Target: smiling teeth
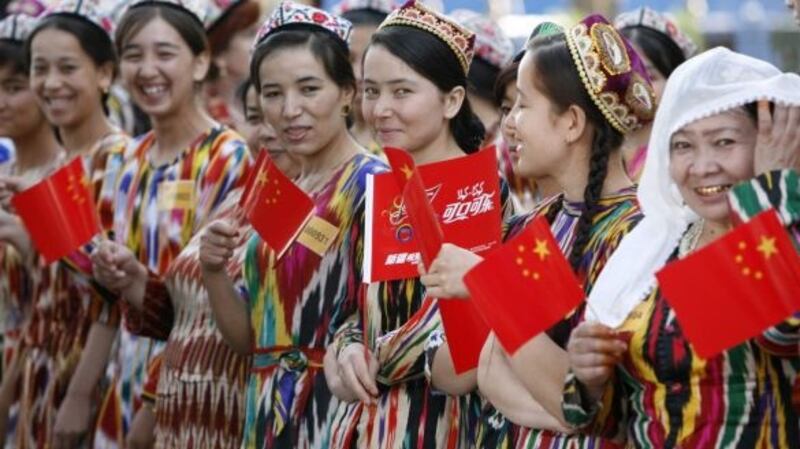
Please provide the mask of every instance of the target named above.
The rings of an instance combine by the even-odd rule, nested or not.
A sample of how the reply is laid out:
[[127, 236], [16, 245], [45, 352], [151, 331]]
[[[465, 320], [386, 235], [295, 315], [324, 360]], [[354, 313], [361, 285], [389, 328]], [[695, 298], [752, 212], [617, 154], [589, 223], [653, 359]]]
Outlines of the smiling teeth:
[[719, 185], [716, 186], [699, 187], [695, 189], [698, 194], [706, 196], [716, 195], [724, 192], [730, 189], [732, 185]]
[[147, 95], [158, 95], [166, 91], [166, 88], [162, 86], [154, 86], [150, 87], [144, 87], [143, 90]]

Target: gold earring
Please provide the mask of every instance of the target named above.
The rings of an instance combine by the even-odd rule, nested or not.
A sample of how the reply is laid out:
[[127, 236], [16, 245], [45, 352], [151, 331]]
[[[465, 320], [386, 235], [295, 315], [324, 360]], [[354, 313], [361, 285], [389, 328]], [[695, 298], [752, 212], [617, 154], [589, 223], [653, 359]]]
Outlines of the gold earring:
[[347, 104], [342, 107], [342, 116], [344, 116], [346, 117], [350, 115], [351, 111], [351, 106], [348, 104]]

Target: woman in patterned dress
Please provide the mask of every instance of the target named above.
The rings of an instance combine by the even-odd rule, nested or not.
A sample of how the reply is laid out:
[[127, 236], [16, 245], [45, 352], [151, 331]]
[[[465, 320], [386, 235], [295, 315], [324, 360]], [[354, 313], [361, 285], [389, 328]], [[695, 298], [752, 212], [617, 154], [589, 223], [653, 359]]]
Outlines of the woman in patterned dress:
[[[543, 30], [530, 41], [520, 64], [517, 85], [519, 90], [517, 102], [511, 114], [520, 144], [520, 157], [517, 166], [526, 177], [555, 179], [564, 194], [546, 201], [531, 213], [510, 220], [506, 234], [509, 239], [522, 231], [532, 220], [543, 216], [550, 222], [551, 230], [587, 292], [591, 290], [594, 280], [622, 238], [641, 218], [634, 187], [623, 168], [620, 147], [624, 136], [650, 121], [655, 104], [644, 66], [634, 51], [601, 16], [590, 16], [567, 33], [555, 28]], [[597, 438], [571, 434], [560, 418], [560, 384], [568, 362], [565, 348], [570, 331], [584, 316], [580, 308], [570, 316], [524, 345], [512, 354], [507, 353], [493, 334], [485, 342], [476, 377], [456, 376], [451, 367], [448, 343], [432, 338], [429, 358], [431, 379], [433, 385], [455, 394], [478, 387], [487, 402], [480, 419], [476, 445], [483, 448], [577, 448], [620, 447], [621, 437], [614, 420], [598, 420], [604, 428]], [[446, 245], [423, 279], [430, 293], [459, 298], [468, 295], [462, 280], [464, 274], [480, 259], [457, 247]], [[616, 75], [601, 74], [611, 81], [600, 92], [621, 106], [609, 111], [592, 94], [596, 88], [578, 74], [587, 72], [584, 59], [572, 56], [571, 49], [592, 28], [605, 35], [613, 47], [587, 46], [585, 57], [609, 58], [610, 54], [624, 55], [624, 60], [615, 67]], [[645, 98], [632, 98], [626, 93], [639, 88]], [[614, 410], [607, 404], [604, 413]]]
[[[37, 272], [31, 315], [25, 326], [18, 351], [25, 354], [20, 383], [21, 392], [16, 447], [58, 447], [66, 442], [78, 446], [71, 437], [78, 433], [85, 434], [94, 415], [92, 403], [102, 392], [99, 380], [103, 371], [102, 363], [79, 363], [86, 347], [103, 344], [102, 336], [89, 330], [94, 327], [105, 329], [119, 321], [119, 312], [110, 302], [112, 295], [91, 283], [88, 253], [92, 248], [88, 246]], [[59, 4], [41, 20], [28, 38], [31, 87], [49, 122], [56, 128], [65, 152], [65, 160], [80, 157], [88, 174], [103, 229], [109, 230], [111, 226], [110, 188], [116, 176], [127, 137], [111, 125], [104, 112], [103, 104], [115, 72], [115, 52], [106, 28], [108, 22], [100, 15], [94, 3], [65, 1]]]
[[[137, 105], [149, 116], [154, 130], [136, 139], [129, 147], [114, 194], [114, 239], [105, 241], [93, 255], [95, 277], [100, 283], [133, 303], [140, 303], [146, 288], [163, 288], [164, 274], [190, 239], [226, 199], [230, 191], [239, 186], [251, 160], [245, 143], [239, 135], [209, 117], [200, 103], [196, 86], [204, 80], [209, 66], [208, 44], [201, 20], [203, 7], [199, 2], [165, 1], [138, 1], [123, 16], [118, 26], [115, 40], [119, 51], [121, 76]], [[114, 373], [113, 387], [102, 403], [95, 447], [121, 447], [127, 434], [129, 447], [147, 447], [152, 438], [156, 415], [153, 406], [158, 385], [159, 363], [163, 344], [135, 334], [123, 326], [120, 335], [118, 352], [109, 370]], [[126, 323], [135, 330], [135, 318]]]
[[[777, 211], [795, 246], [800, 242], [800, 185], [797, 180], [800, 161], [800, 76], [783, 73], [768, 63], [718, 47], [687, 61], [667, 80], [638, 197], [647, 213], [636, 229], [625, 238], [596, 283], [588, 301], [599, 322], [585, 323], [574, 329], [569, 347], [571, 369], [564, 390], [563, 414], [569, 423], [581, 427], [591, 422], [597, 410], [596, 398], [606, 393], [614, 378], [616, 394], [626, 402], [631, 416], [626, 422], [629, 448], [796, 448], [800, 439], [800, 419], [791, 405], [791, 389], [799, 368], [800, 315], [796, 314], [757, 336], [708, 359], [699, 356], [683, 332], [681, 324], [656, 282], [655, 274], [667, 263], [686, 256], [728, 232], [736, 221], [744, 222], [770, 207]], [[629, 333], [629, 344], [619, 338], [618, 332]], [[767, 100], [775, 102], [773, 113]]]
[[[30, 184], [37, 181], [58, 163], [62, 150], [56, 138], [54, 131], [36, 101], [30, 86], [24, 43], [36, 24], [34, 18], [23, 14], [13, 14], [0, 21], [0, 135], [7, 136], [12, 140], [16, 149], [16, 159], [8, 175], [16, 177], [24, 184]], [[10, 379], [17, 379], [21, 360], [17, 355], [17, 347], [26, 321], [30, 318], [36, 269], [22, 259], [15, 245], [24, 245], [24, 237], [18, 233], [23, 229], [17, 226], [17, 217], [4, 209], [0, 209], [0, 303], [0, 313], [3, 338], [2, 356], [0, 360], [1, 372]], [[14, 441], [17, 401], [20, 393], [14, 382], [5, 382], [0, 393], [0, 438], [10, 442]], [[2, 208], [8, 207], [7, 187], [3, 187]], [[5, 183], [9, 180], [4, 177], [0, 181]], [[30, 252], [23, 248], [22, 253]]]
[[224, 269], [236, 243], [238, 227], [222, 220], [211, 225], [200, 248], [203, 276], [216, 321], [224, 337], [236, 352], [254, 356], [246, 394], [246, 412], [243, 448], [327, 448], [329, 444], [329, 421], [338, 403], [327, 388], [321, 368], [324, 352], [331, 339], [331, 332], [356, 305], [360, 288], [366, 176], [386, 169], [384, 165], [358, 145], [347, 130], [347, 120], [356, 85], [346, 49], [351, 23], [315, 8], [284, 1], [261, 27], [252, 63], [252, 78], [261, 99], [262, 110], [287, 150], [301, 160], [301, 171], [295, 182], [310, 196], [314, 204], [312, 223], [329, 230], [330, 247], [312, 247], [295, 240], [280, 258], [255, 232], [249, 238], [244, 256], [243, 281], [236, 286]]
[[[469, 419], [476, 397], [452, 398], [433, 391], [424, 377], [424, 349], [428, 334], [441, 327], [437, 302], [427, 298], [418, 277], [396, 281], [371, 283], [366, 288], [366, 296], [359, 308], [337, 332], [337, 342], [328, 350], [331, 354], [325, 363], [329, 382], [342, 399], [359, 398], [358, 402], [341, 405], [332, 427], [331, 448], [444, 448], [469, 441]], [[472, 54], [471, 41], [473, 34], [454, 22], [414, 2], [410, 2], [387, 18], [373, 37], [364, 57], [364, 113], [382, 145], [407, 149], [418, 165], [462, 157], [479, 149], [484, 137], [484, 128], [466, 100], [466, 77]], [[506, 213], [510, 204], [507, 185], [503, 184], [500, 198]], [[424, 27], [427, 22], [439, 24], [436, 33]], [[463, 47], [449, 46], [447, 42], [461, 42]]]

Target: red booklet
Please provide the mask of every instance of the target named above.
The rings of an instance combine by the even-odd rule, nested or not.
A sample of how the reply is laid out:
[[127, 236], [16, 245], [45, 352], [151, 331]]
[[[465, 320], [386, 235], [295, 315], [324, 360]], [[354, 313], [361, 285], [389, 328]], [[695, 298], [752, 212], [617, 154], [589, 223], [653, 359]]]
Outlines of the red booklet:
[[[428, 199], [436, 214], [446, 241], [480, 254], [502, 241], [502, 218], [499, 177], [497, 168], [496, 153], [492, 146], [471, 155], [417, 167], [422, 178]], [[421, 261], [420, 248], [412, 227], [400, 189], [392, 173], [384, 173], [369, 177], [367, 182], [365, 251], [364, 258], [364, 283], [412, 278], [418, 277], [417, 264]]]

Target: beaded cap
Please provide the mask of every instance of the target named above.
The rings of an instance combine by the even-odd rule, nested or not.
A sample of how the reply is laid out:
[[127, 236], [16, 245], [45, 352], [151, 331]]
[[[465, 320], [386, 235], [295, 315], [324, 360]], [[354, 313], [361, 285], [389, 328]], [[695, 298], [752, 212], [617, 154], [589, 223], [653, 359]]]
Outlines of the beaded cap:
[[417, 28], [433, 34], [449, 46], [456, 56], [466, 75], [474, 55], [475, 37], [474, 33], [448, 17], [434, 11], [420, 2], [410, 0], [400, 8], [392, 12], [380, 26], [379, 29], [391, 26], [408, 26]]
[[565, 34], [568, 47], [581, 79], [591, 98], [614, 128], [624, 134], [634, 131], [653, 119], [656, 108], [655, 95], [643, 62], [627, 41], [603, 16], [594, 14], [584, 19]]
[[352, 29], [352, 24], [345, 19], [317, 8], [289, 1], [283, 1], [273, 12], [260, 27], [255, 38], [254, 47], [261, 43], [271, 34], [279, 29], [291, 26], [308, 26], [321, 28], [331, 33], [347, 46]]
[[697, 50], [697, 45], [677, 27], [675, 23], [664, 14], [647, 7], [641, 7], [636, 10], [625, 12], [617, 16], [614, 24], [617, 29], [621, 29], [629, 27], [641, 27], [648, 28], [661, 33], [670, 38], [681, 50], [687, 59], [693, 56]]
[[488, 17], [471, 10], [461, 9], [451, 12], [450, 17], [475, 34], [474, 56], [482, 59], [486, 62], [499, 69], [509, 63], [513, 56], [513, 44], [496, 22], [492, 20]]

